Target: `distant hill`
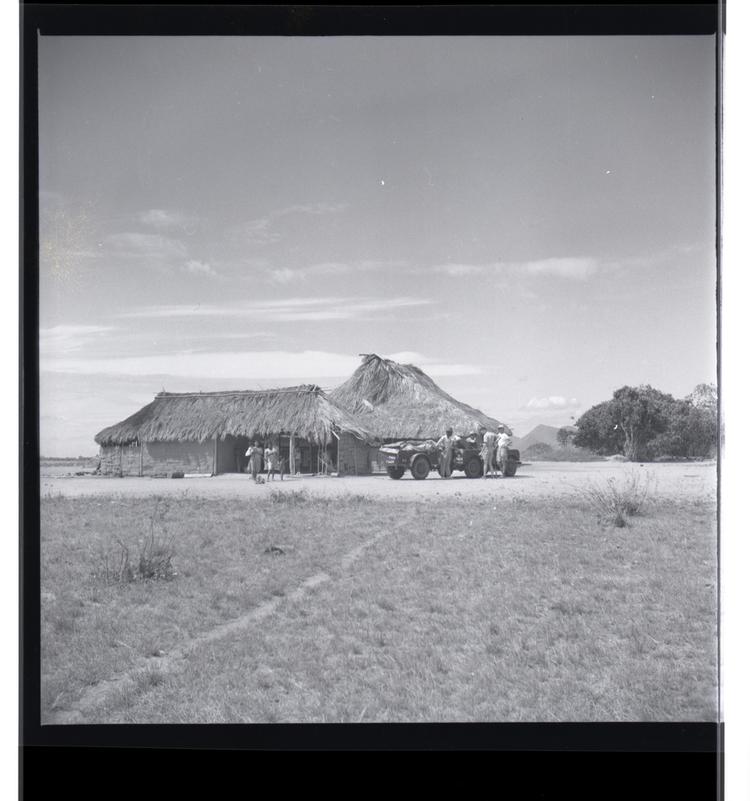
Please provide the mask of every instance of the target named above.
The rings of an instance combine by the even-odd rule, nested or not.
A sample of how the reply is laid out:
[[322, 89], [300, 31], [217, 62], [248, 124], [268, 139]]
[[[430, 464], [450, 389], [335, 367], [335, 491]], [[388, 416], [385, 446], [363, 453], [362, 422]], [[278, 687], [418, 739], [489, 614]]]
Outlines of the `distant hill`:
[[533, 445], [540, 443], [548, 445], [554, 448], [560, 447], [557, 440], [557, 435], [559, 428], [543, 424], [539, 424], [522, 438], [514, 438], [514, 443], [513, 447], [518, 448], [521, 452]]

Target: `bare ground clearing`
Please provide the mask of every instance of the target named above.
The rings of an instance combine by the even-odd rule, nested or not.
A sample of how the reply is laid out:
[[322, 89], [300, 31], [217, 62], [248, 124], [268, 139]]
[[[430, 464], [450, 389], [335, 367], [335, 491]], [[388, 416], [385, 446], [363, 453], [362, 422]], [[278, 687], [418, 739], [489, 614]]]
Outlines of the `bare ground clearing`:
[[458, 497], [503, 497], [528, 499], [573, 496], [590, 483], [601, 483], [610, 478], [624, 477], [636, 470], [652, 476], [656, 496], [676, 498], [713, 500], [716, 495], [716, 462], [635, 464], [606, 462], [536, 462], [522, 465], [515, 478], [499, 479], [468, 479], [457, 472], [452, 479], [444, 480], [434, 474], [424, 481], [416, 481], [407, 475], [400, 480], [393, 480], [384, 475], [350, 477], [296, 476], [270, 482], [264, 485], [256, 485], [245, 475], [237, 474], [179, 479], [136, 477], [114, 478], [94, 476], [67, 476], [41, 475], [41, 496], [59, 495], [77, 497], [101, 495], [144, 496], [156, 495], [213, 498], [261, 498], [268, 495], [270, 489], [285, 491], [304, 489], [314, 495], [323, 497], [359, 495], [396, 500], [410, 500]]

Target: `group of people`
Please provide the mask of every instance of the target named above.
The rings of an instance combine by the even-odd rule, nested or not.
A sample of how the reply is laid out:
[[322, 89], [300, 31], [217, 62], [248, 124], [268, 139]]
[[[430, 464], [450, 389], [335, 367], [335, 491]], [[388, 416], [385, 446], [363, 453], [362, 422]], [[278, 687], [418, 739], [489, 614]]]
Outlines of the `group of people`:
[[[508, 453], [511, 442], [511, 437], [504, 425], [498, 425], [497, 432], [481, 427], [467, 439], [480, 447], [480, 456], [483, 462], [483, 477], [497, 477], [499, 471], [502, 477], [504, 470], [504, 466], [508, 458]], [[448, 428], [443, 436], [438, 440], [437, 445], [440, 451], [440, 475], [446, 479], [452, 475], [453, 450], [460, 438], [454, 435], [452, 428]]]
[[[244, 455], [250, 459], [247, 468], [250, 473], [250, 479], [258, 483], [263, 483], [262, 472], [266, 474], [265, 481], [273, 480], [277, 472], [280, 480], [284, 480], [286, 460], [281, 456], [279, 447], [277, 443], [266, 442], [264, 449], [256, 439], [250, 445]], [[330, 445], [321, 452], [322, 473], [329, 476], [334, 469], [334, 462]], [[298, 475], [302, 464], [302, 455], [299, 447], [294, 446], [294, 468]]]
[[496, 433], [487, 429], [482, 436], [482, 446], [480, 453], [483, 460], [483, 477], [487, 478], [489, 474], [493, 477], [498, 477], [498, 469], [502, 478], [505, 464], [508, 458], [508, 453], [511, 442], [511, 438], [507, 430], [503, 425], [499, 425]]
[[248, 468], [251, 474], [250, 479], [258, 483], [261, 475], [263, 465], [265, 465], [266, 477], [266, 481], [273, 480], [277, 471], [282, 481], [284, 477], [284, 460], [281, 458], [278, 446], [269, 444], [263, 450], [257, 440], [250, 445], [244, 455], [249, 458]]

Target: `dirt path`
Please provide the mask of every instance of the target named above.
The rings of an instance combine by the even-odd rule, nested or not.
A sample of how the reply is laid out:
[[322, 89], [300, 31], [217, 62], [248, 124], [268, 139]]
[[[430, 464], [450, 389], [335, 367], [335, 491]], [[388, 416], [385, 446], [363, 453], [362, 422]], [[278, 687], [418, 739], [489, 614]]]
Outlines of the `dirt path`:
[[[161, 675], [180, 673], [185, 667], [187, 658], [197, 649], [232, 635], [246, 630], [277, 612], [281, 606], [289, 602], [297, 602], [320, 586], [333, 580], [335, 576], [327, 572], [318, 572], [305, 579], [291, 592], [283, 596], [274, 596], [240, 616], [204, 632], [187, 643], [161, 656], [141, 657], [129, 670], [99, 682], [87, 688], [77, 702], [66, 709], [56, 710], [44, 725], [84, 724], [114, 694], [136, 685], [137, 676], [145, 671], [154, 671]], [[341, 558], [336, 573], [347, 573], [361, 556], [387, 534], [397, 535], [399, 528], [384, 531], [355, 547]]]
[[306, 490], [317, 496], [358, 495], [396, 500], [486, 496], [535, 498], [570, 496], [591, 483], [602, 483], [610, 478], [622, 480], [634, 471], [649, 475], [658, 495], [679, 498], [714, 498], [716, 493], [716, 462], [684, 463], [634, 464], [609, 462], [571, 463], [539, 462], [521, 465], [515, 478], [469, 480], [460, 473], [447, 481], [434, 474], [422, 482], [407, 476], [397, 482], [384, 475], [339, 478], [318, 476], [288, 477], [283, 481], [276, 480], [264, 485], [256, 485], [244, 475], [228, 474], [215, 477], [188, 478], [180, 480], [129, 477], [125, 478], [41, 476], [41, 495], [63, 495], [67, 497], [110, 495], [139, 497], [156, 495], [177, 496], [264, 498], [272, 491]]

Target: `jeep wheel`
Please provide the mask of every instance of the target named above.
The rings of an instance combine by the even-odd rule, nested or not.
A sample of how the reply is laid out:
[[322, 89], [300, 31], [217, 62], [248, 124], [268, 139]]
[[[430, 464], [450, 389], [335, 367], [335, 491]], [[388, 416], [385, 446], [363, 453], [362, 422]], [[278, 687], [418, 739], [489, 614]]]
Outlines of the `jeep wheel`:
[[465, 466], [464, 470], [465, 474], [468, 478], [479, 478], [483, 473], [483, 464], [479, 457], [475, 456], [470, 459]]
[[404, 467], [398, 466], [400, 467], [388, 467], [387, 470], [389, 476], [393, 479], [400, 479], [404, 474]]
[[516, 474], [517, 466], [517, 462], [513, 461], [507, 461], [503, 469], [503, 477], [511, 477]]
[[414, 479], [421, 480], [425, 479], [431, 470], [431, 466], [429, 460], [426, 456], [417, 456], [412, 463], [411, 468], [411, 473]]

